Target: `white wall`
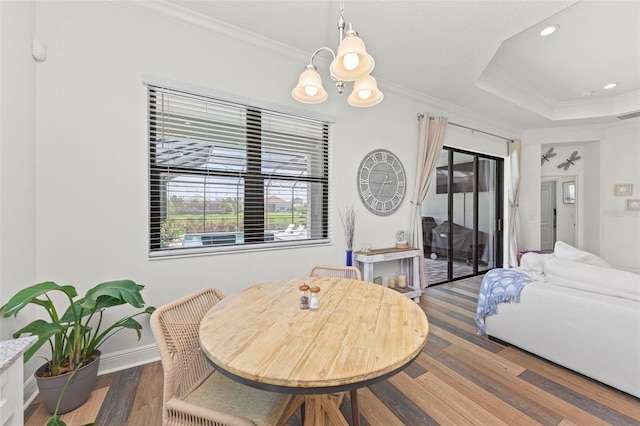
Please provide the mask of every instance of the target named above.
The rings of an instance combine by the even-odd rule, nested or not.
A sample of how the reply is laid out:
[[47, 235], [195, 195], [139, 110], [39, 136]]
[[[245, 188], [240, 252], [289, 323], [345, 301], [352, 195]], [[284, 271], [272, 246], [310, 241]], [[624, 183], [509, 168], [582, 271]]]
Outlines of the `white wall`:
[[[34, 61], [30, 54], [31, 42], [34, 32], [34, 4], [29, 2], [0, 2], [0, 236], [0, 305], [4, 304], [12, 294], [35, 280], [36, 259], [35, 254], [36, 216], [35, 189], [35, 169], [34, 158], [36, 133], [34, 122], [35, 108]], [[24, 308], [26, 318], [22, 316], [16, 320], [3, 318], [0, 322], [0, 340], [9, 339], [15, 330], [30, 322], [28, 316], [34, 314], [35, 308]]]
[[[21, 150], [15, 155], [26, 163], [23, 171], [18, 163], [2, 167], [2, 180], [27, 184], [25, 203], [9, 203], [12, 192], [2, 192], [3, 231], [16, 234], [10, 242], [26, 248], [12, 256], [25, 278], [2, 283], [3, 300], [27, 283], [44, 280], [76, 285], [81, 293], [100, 281], [128, 277], [146, 286], [143, 295], [149, 304], [159, 306], [205, 286], [216, 286], [228, 295], [257, 282], [305, 275], [314, 263], [343, 264], [345, 243], [336, 208], [354, 202], [359, 212], [354, 245], [358, 248], [363, 241], [375, 248], [392, 246], [396, 230], [409, 228], [409, 208], [415, 174], [418, 128], [417, 111], [447, 116], [452, 120], [500, 134], [514, 133], [462, 110], [440, 107], [378, 80], [386, 100], [370, 110], [353, 108], [346, 103], [346, 96], [330, 91], [328, 102], [318, 106], [304, 106], [291, 99], [290, 92], [308, 59], [309, 52], [296, 52], [246, 37], [244, 43], [213, 27], [196, 23], [187, 24], [158, 12], [151, 13], [140, 3], [100, 2], [37, 2], [33, 12], [19, 16], [30, 23], [11, 36], [26, 66], [18, 66], [12, 61], [11, 72], [26, 85], [38, 108], [25, 114], [25, 123], [16, 120], [28, 135], [11, 135], [12, 146], [2, 141], [2, 148]], [[155, 260], [148, 259], [147, 96], [141, 76], [150, 75], [293, 108], [319, 112], [336, 118], [333, 130], [332, 204], [333, 244], [317, 247]], [[385, 218], [371, 214], [361, 205], [356, 190], [356, 170], [362, 158], [375, 148], [388, 148], [401, 158], [409, 178], [408, 194], [398, 212]], [[146, 323], [140, 344], [129, 335], [119, 334], [102, 348], [104, 356], [154, 344]], [[48, 46], [48, 60], [35, 65], [35, 92], [33, 87], [34, 65], [28, 50], [34, 36]], [[3, 124], [19, 115], [3, 112]], [[24, 141], [25, 145], [13, 145], [15, 138]], [[9, 258], [1, 264], [4, 271], [10, 264]], [[26, 368], [32, 372], [38, 360]]]
[[[523, 160], [520, 207], [523, 225], [523, 248], [537, 248], [540, 243], [540, 188], [541, 174], [540, 158], [543, 146], [554, 146], [564, 154], [569, 153], [576, 149], [583, 158], [568, 170], [567, 174], [576, 174], [578, 183], [577, 208], [578, 237], [577, 246], [600, 255], [616, 267], [640, 273], [640, 213], [625, 211], [625, 198], [640, 198], [640, 192], [635, 189], [640, 179], [640, 122], [635, 119], [607, 126], [597, 125], [581, 128], [551, 129], [525, 132], [523, 139]], [[613, 188], [616, 183], [634, 183], [634, 197], [614, 197]], [[564, 159], [562, 154], [552, 160], [557, 164], [542, 167], [556, 167]]]
[[[623, 126], [607, 129], [605, 133], [606, 142], [600, 146], [600, 155], [601, 161], [600, 174], [601, 180], [600, 193], [601, 205], [599, 210], [600, 224], [600, 247], [607, 260], [618, 267], [640, 273], [640, 211], [626, 211], [626, 199], [640, 199], [640, 124], [636, 118], [633, 123]], [[614, 196], [614, 184], [633, 183], [633, 196]]]

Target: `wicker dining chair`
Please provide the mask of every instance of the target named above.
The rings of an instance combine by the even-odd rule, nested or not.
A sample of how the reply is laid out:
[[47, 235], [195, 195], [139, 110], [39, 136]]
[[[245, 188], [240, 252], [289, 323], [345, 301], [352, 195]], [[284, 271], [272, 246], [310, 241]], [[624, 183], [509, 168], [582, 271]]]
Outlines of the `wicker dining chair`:
[[308, 276], [317, 277], [345, 278], [358, 280], [362, 280], [362, 276], [361, 271], [357, 268], [353, 266], [343, 266], [321, 265], [316, 265], [312, 267], [312, 268]]
[[163, 425], [194, 425], [203, 426], [242, 425], [284, 425], [302, 403], [303, 397], [264, 391], [241, 384], [217, 372], [200, 349], [199, 336], [199, 325], [207, 311], [224, 297], [218, 289], [209, 288], [197, 292], [159, 308], [150, 316], [151, 328], [159, 348], [164, 374], [163, 403]]

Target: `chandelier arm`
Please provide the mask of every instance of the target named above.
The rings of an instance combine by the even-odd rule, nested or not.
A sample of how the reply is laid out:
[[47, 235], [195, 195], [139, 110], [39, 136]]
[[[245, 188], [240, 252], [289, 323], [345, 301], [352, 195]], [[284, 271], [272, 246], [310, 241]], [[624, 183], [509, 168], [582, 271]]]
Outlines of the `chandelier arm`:
[[327, 51], [330, 52], [334, 60], [336, 56], [332, 49], [328, 47], [321, 47], [312, 53], [310, 60], [310, 64], [313, 64], [313, 61], [316, 55], [323, 51]]
[[[326, 51], [330, 53], [335, 60], [336, 56], [332, 49], [328, 47], [321, 47], [316, 50], [311, 56], [309, 65], [315, 68], [315, 65], [313, 63], [314, 58], [322, 51]], [[337, 78], [330, 72], [329, 75], [332, 80], [336, 82], [336, 87], [339, 93], [342, 93], [345, 85], [343, 81]]]

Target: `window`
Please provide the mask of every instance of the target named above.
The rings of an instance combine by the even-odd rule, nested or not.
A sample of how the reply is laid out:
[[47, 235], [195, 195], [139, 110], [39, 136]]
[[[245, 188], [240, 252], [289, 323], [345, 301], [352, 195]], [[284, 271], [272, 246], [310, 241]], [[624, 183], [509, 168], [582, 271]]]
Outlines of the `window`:
[[323, 242], [328, 239], [328, 225], [329, 185], [328, 178], [330, 123], [230, 101], [149, 85], [150, 254], [154, 256], [210, 251], [240, 250], [247, 247], [270, 247]]

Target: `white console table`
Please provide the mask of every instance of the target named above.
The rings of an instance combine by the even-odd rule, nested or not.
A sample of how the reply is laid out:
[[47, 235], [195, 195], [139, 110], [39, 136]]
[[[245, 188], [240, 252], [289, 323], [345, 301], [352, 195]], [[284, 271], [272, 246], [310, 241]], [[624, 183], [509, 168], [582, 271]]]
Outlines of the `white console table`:
[[[407, 276], [407, 287], [395, 287], [393, 288], [401, 293], [419, 303], [422, 292], [420, 284], [420, 268], [421, 250], [416, 248], [385, 248], [372, 250], [367, 252], [357, 251], [353, 253], [354, 266], [358, 267], [363, 273], [363, 281], [374, 282], [373, 267], [374, 263], [387, 261], [400, 260], [402, 273]], [[387, 282], [381, 285], [387, 286]]]

